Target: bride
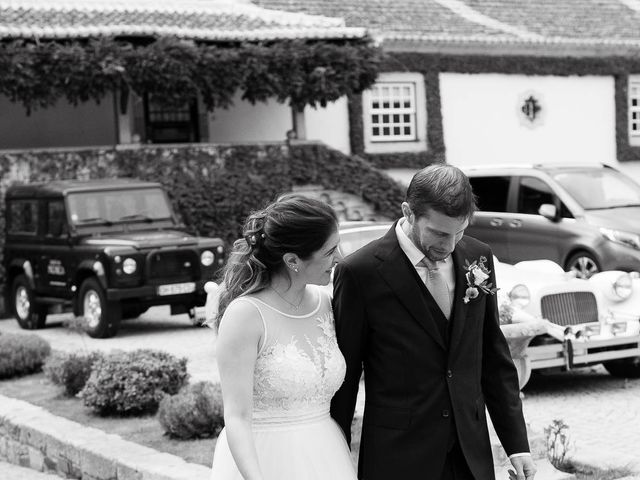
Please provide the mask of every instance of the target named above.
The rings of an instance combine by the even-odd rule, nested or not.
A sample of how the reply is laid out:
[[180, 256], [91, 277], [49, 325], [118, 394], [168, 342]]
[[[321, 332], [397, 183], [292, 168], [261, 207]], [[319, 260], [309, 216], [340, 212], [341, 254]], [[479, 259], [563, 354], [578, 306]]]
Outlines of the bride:
[[332, 208], [320, 201], [297, 196], [288, 196], [249, 216], [244, 226], [243, 239], [237, 241], [225, 269], [220, 295], [217, 358], [223, 395], [225, 427], [219, 436], [214, 454], [212, 480], [355, 480], [356, 476], [344, 435], [329, 414], [330, 400], [343, 381], [345, 370], [344, 359], [337, 346], [329, 293], [322, 286], [329, 283], [333, 266], [339, 260], [337, 218]]

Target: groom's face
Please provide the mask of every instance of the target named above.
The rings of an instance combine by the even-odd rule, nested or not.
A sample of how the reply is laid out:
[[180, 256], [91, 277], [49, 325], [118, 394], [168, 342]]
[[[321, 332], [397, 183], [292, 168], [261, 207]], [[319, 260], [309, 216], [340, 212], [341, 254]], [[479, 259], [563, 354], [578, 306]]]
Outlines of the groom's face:
[[428, 258], [433, 261], [439, 261], [448, 257], [453, 251], [456, 245], [462, 237], [469, 223], [468, 218], [461, 218], [451, 217], [432, 209], [427, 209], [424, 215], [417, 218], [405, 202], [403, 205], [403, 213], [409, 228], [408, 236], [412, 241], [424, 254]]

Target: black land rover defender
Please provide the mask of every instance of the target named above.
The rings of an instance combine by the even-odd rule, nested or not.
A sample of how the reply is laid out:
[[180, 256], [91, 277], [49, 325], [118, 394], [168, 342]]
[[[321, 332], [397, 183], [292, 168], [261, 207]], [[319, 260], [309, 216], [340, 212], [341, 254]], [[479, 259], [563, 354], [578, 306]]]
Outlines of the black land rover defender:
[[225, 252], [222, 239], [214, 238], [200, 238], [184, 233], [161, 184], [125, 179], [112, 180], [66, 181], [12, 185], [6, 191], [6, 241], [4, 247], [4, 265], [6, 273], [6, 300], [21, 327], [27, 329], [42, 328], [52, 307], [59, 305], [84, 318], [84, 326], [90, 337], [103, 338], [115, 335], [121, 319], [137, 317], [153, 305], [171, 305], [171, 314], [192, 313], [195, 307], [204, 305], [206, 297], [203, 287], [205, 282], [212, 279], [224, 262]]

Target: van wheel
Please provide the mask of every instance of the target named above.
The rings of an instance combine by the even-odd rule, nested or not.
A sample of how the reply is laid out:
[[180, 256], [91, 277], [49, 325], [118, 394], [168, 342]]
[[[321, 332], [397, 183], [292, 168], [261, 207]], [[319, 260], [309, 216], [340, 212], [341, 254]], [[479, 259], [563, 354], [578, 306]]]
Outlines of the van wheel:
[[640, 378], [640, 356], [629, 358], [612, 360], [602, 363], [606, 369], [612, 376], [620, 378]]
[[87, 278], [81, 285], [78, 298], [80, 315], [84, 320], [83, 327], [89, 336], [96, 338], [106, 338], [114, 336], [118, 329], [121, 317], [121, 306], [119, 302], [108, 302], [104, 290], [96, 278]]
[[578, 252], [570, 257], [564, 269], [567, 271], [575, 272], [577, 278], [587, 279], [601, 270], [595, 258], [590, 254], [586, 252]]
[[40, 305], [35, 302], [35, 296], [27, 278], [24, 274], [20, 274], [14, 279], [11, 290], [12, 294], [11, 298], [11, 302], [13, 313], [20, 327], [24, 329], [42, 329], [45, 325], [48, 310], [46, 306]]

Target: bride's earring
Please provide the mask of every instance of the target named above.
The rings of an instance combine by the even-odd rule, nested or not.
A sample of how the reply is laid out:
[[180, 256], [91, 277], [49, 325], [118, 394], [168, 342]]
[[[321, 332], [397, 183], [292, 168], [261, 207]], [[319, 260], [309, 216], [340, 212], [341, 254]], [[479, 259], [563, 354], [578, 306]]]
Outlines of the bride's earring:
[[293, 264], [289, 264], [289, 267], [296, 273], [300, 272], [299, 271], [297, 266]]

